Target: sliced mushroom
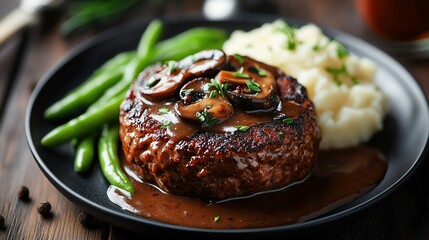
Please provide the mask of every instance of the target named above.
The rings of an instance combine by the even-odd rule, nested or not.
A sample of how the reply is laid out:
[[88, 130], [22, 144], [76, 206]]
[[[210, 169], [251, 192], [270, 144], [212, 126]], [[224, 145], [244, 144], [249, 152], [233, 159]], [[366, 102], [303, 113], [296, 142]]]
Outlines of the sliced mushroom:
[[139, 81], [141, 81], [143, 86], [142, 85], [141, 91], [144, 96], [153, 99], [163, 99], [171, 97], [175, 95], [180, 88], [186, 81], [190, 76], [182, 71], [178, 68], [174, 66], [164, 65], [154, 65], [150, 71], [153, 74], [144, 74], [145, 70], [139, 77]]
[[[210, 127], [227, 119], [234, 113], [233, 107], [227, 98], [218, 93], [218, 89], [211, 85], [211, 80], [207, 78], [199, 78], [189, 82], [183, 86], [180, 92], [181, 100], [175, 103], [175, 110], [179, 116], [186, 119], [199, 121], [203, 122], [203, 126], [205, 125]], [[216, 95], [212, 93], [216, 91]]]
[[243, 58], [243, 62], [241, 65], [240, 70], [234, 72], [228, 71], [220, 71], [216, 78], [218, 80], [222, 83], [227, 83], [231, 86], [228, 89], [227, 94], [231, 101], [231, 102], [248, 110], [266, 110], [273, 109], [279, 104], [279, 97], [277, 96], [277, 92], [275, 78], [271, 71], [264, 68], [265, 66], [259, 64], [259, 62], [247, 58]]
[[179, 62], [178, 67], [187, 73], [191, 74], [195, 77], [212, 77], [217, 74], [219, 70], [226, 61], [226, 56], [224, 52], [220, 50], [214, 49], [209, 50], [204, 50], [192, 55], [185, 58]]

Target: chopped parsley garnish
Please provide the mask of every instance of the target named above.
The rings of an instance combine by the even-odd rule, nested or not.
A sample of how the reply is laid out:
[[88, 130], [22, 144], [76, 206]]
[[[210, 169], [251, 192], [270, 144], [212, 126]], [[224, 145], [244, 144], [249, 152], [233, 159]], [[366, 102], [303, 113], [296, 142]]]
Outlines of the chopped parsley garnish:
[[196, 113], [196, 117], [203, 123], [207, 123], [209, 128], [213, 127], [215, 124], [219, 122], [219, 119], [213, 117], [209, 111], [211, 107], [212, 106], [206, 106], [203, 111], [198, 112]]
[[159, 79], [154, 76], [152, 76], [147, 82], [146, 86], [147, 88], [151, 88], [157, 84], [160, 80], [161, 79]]
[[247, 86], [251, 91], [256, 92], [260, 92], [261, 90], [258, 83], [255, 82], [250, 80], [247, 80], [246, 83]]
[[244, 59], [241, 55], [237, 54], [234, 54], [233, 57], [241, 64], [243, 64], [245, 60]]
[[326, 47], [329, 43], [329, 40], [326, 44], [322, 45], [321, 43], [321, 39], [319, 39], [316, 44], [312, 47], [312, 50], [316, 52]]
[[218, 95], [218, 91], [217, 90], [213, 90], [212, 92], [211, 90], [209, 97], [212, 98], [216, 98]]
[[341, 43], [336, 41], [337, 44], [336, 53], [338, 57], [339, 58], [341, 59], [349, 55], [349, 53], [345, 46]]
[[189, 89], [185, 89], [182, 91], [184, 95], [185, 96], [186, 96], [192, 93], [194, 90], [195, 89], [191, 88]]
[[243, 132], [247, 131], [250, 127], [248, 126], [235, 126], [236, 129]]
[[233, 75], [234, 77], [245, 78], [249, 78], [251, 77], [247, 74], [243, 73], [244, 70], [243, 67], [241, 67], [238, 72], [234, 72]]
[[290, 50], [294, 50], [296, 47], [297, 43], [296, 34], [295, 35], [296, 28], [289, 26], [284, 20], [284, 25], [282, 28], [278, 28], [277, 30], [285, 34], [287, 38], [286, 47]]
[[165, 114], [169, 112], [170, 110], [167, 108], [161, 108], [160, 107], [159, 112]]
[[169, 120], [164, 120], [162, 123], [161, 128], [164, 129], [173, 124], [173, 122]]
[[170, 61], [169, 60], [168, 65], [170, 69], [169, 72], [170, 74], [174, 72], [177, 68], [178, 64], [178, 62], [174, 61]]
[[284, 123], [288, 125], [294, 124], [293, 123], [293, 119], [291, 118], [285, 118], [281, 121]]
[[256, 66], [253, 68], [255, 68], [259, 76], [266, 77], [267, 75], [267, 73], [262, 69]]
[[250, 78], [250, 76], [248, 74], [237, 72], [233, 73], [234, 78], [235, 77], [244, 78], [248, 79], [246, 78]]
[[221, 84], [219, 80], [212, 78], [211, 81], [212, 82], [208, 84], [209, 88], [212, 87], [216, 88], [218, 91], [218, 92], [222, 97], [225, 96], [226, 93], [228, 89], [229, 85], [228, 83], [222, 84]]
[[220, 220], [220, 216], [218, 215], [219, 216], [215, 216], [213, 221], [216, 222], [218, 222]]
[[347, 71], [345, 65], [343, 65], [337, 68], [326, 68], [326, 71], [331, 74], [334, 80], [339, 87], [342, 83], [339, 79], [339, 76], [342, 74], [347, 74]]

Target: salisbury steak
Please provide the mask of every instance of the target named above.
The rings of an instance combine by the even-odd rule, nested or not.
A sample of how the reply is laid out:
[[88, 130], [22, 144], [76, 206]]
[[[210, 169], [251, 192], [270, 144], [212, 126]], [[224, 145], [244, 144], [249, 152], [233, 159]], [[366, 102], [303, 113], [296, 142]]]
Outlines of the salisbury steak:
[[317, 156], [320, 134], [317, 126], [314, 106], [308, 97], [305, 88], [294, 79], [286, 75], [276, 68], [243, 56], [225, 56], [223, 52], [218, 50], [208, 50], [196, 54], [178, 62], [171, 62], [166, 65], [156, 64], [145, 69], [131, 87], [121, 107], [120, 120], [120, 134], [126, 161], [130, 168], [145, 181], [155, 184], [165, 191], [173, 194], [215, 200], [248, 195], [264, 191], [278, 189], [303, 179], [311, 173]]

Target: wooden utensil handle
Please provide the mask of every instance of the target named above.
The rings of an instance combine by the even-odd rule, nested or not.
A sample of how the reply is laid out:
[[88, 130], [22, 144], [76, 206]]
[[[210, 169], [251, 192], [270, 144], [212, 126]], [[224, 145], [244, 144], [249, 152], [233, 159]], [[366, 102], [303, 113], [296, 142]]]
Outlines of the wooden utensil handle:
[[25, 27], [37, 21], [36, 13], [27, 12], [21, 9], [22, 8], [18, 8], [14, 10], [10, 13], [10, 14], [0, 21], [0, 46], [16, 33]]

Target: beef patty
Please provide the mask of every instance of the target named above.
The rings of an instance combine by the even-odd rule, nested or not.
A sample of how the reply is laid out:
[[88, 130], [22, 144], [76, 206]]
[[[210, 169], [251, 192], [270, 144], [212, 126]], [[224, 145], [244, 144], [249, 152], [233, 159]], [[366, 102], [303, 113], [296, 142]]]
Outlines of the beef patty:
[[156, 64], [145, 69], [130, 88], [125, 99], [121, 105], [120, 118], [120, 136], [127, 166], [146, 182], [154, 184], [168, 193], [208, 200], [218, 200], [249, 195], [271, 190], [280, 189], [304, 179], [311, 173], [316, 160], [321, 136], [316, 120], [316, 115], [313, 103], [309, 99], [305, 88], [293, 78], [286, 75], [279, 69], [240, 55], [226, 56], [221, 50], [206, 50], [177, 62], [170, 62], [164, 65]]

